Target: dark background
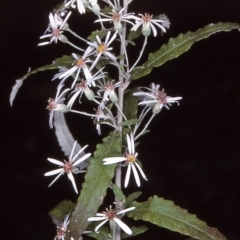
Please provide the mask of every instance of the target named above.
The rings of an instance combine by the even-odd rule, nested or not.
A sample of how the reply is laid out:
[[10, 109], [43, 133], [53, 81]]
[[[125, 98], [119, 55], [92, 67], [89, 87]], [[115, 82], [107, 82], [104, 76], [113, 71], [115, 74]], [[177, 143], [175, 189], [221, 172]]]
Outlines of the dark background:
[[[170, 96], [183, 96], [179, 108], [175, 105], [168, 112], [165, 108], [160, 115], [155, 118], [150, 128], [152, 132], [144, 136], [137, 150], [145, 172], [148, 178], [148, 182], [143, 181], [140, 190], [133, 183], [127, 191], [143, 190], [144, 194], [138, 199], [143, 201], [154, 194], [172, 200], [178, 205], [196, 215], [210, 226], [217, 228], [231, 240], [240, 240], [239, 215], [240, 145], [239, 111], [240, 105], [239, 85], [240, 73], [239, 69], [240, 33], [235, 30], [229, 33], [219, 33], [206, 40], [197, 43], [184, 55], [167, 63], [159, 69], [154, 69], [151, 75], [136, 83], [147, 86], [152, 82], [160, 84]], [[1, 5], [2, 10], [0, 23], [1, 71], [1, 161], [0, 176], [1, 238], [39, 240], [54, 239], [56, 229], [47, 213], [62, 200], [69, 199], [76, 201], [77, 197], [65, 176], [59, 179], [51, 188], [47, 187], [51, 179], [42, 175], [53, 168], [47, 161], [47, 156], [62, 160], [63, 154], [58, 146], [54, 132], [48, 125], [47, 98], [55, 96], [56, 83], [50, 81], [54, 72], [41, 73], [25, 81], [11, 109], [9, 103], [9, 95], [15, 80], [27, 72], [28, 67], [34, 68], [50, 63], [56, 58], [72, 52], [71, 48], [61, 43], [38, 48], [39, 38], [47, 27], [49, 12], [60, 2], [43, 0], [39, 1], [22, 0], [13, 2], [4, 1]], [[161, 44], [167, 43], [169, 38], [188, 31], [194, 31], [210, 23], [225, 22], [240, 22], [240, 2], [236, 0], [215, 1], [189, 0], [176, 1], [170, 0], [153, 1], [133, 0], [129, 10], [142, 13], [149, 12], [153, 14], [166, 13], [170, 19], [172, 28], [162, 37], [152, 38], [148, 51], [156, 51]], [[91, 122], [87, 122], [76, 116], [67, 118], [74, 136], [82, 145], [89, 144], [89, 151], [94, 151], [94, 145], [100, 141]], [[187, 237], [148, 224], [150, 230], [143, 235], [131, 239], [144, 239], [181, 240]], [[90, 33], [87, 27], [91, 19], [81, 19], [71, 27], [86, 36]], [[138, 54], [136, 49], [132, 54]]]

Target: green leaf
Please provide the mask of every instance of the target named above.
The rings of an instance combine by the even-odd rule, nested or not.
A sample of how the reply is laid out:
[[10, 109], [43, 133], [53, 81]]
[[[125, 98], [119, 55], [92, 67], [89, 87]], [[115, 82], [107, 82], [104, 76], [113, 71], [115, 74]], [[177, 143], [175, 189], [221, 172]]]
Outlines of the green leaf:
[[126, 204], [125, 208], [129, 206], [135, 199], [139, 197], [142, 193], [141, 191], [136, 191], [138, 192], [135, 192], [131, 194], [130, 193], [126, 199]]
[[65, 200], [61, 202], [54, 208], [49, 212], [49, 215], [54, 216], [61, 219], [64, 219], [65, 216], [75, 209], [76, 203], [71, 202], [73, 201], [67, 200]]
[[136, 236], [145, 232], [148, 230], [148, 227], [144, 226], [135, 227], [135, 226], [131, 228], [132, 232], [132, 233], [133, 234], [129, 235], [124, 232], [122, 234], [121, 239], [123, 239], [131, 237]]
[[118, 199], [116, 200], [122, 201], [123, 199], [124, 203], [126, 202], [126, 198], [122, 191], [121, 190], [117, 185], [113, 184], [112, 183], [112, 187], [115, 197]]
[[101, 40], [105, 35], [106, 35], [108, 31], [112, 31], [112, 29], [101, 29], [103, 30], [98, 31], [100, 30], [93, 31], [89, 37], [88, 35], [88, 39], [92, 41], [92, 42], [96, 41], [96, 36], [98, 35]]
[[130, 31], [127, 35], [127, 40], [130, 41], [131, 41], [142, 35], [142, 31], [141, 28], [139, 28], [135, 31]]
[[166, 200], [162, 198], [158, 198], [157, 196], [153, 196], [148, 199], [148, 201], [142, 203], [134, 202], [131, 204], [137, 208], [133, 211], [127, 213], [127, 216], [132, 218], [136, 220], [142, 220], [150, 222], [159, 226], [159, 227], [163, 227], [168, 229], [172, 231], [178, 232], [196, 239], [209, 240], [226, 240], [225, 236], [222, 235], [217, 229], [207, 226], [206, 223], [198, 219], [197, 219], [196, 215], [190, 214], [186, 210], [181, 208], [177, 206], [171, 201]]
[[146, 75], [150, 73], [153, 67], [158, 67], [162, 65], [166, 62], [170, 60], [178, 57], [185, 52], [189, 50], [192, 45], [196, 42], [204, 39], [218, 32], [225, 31], [230, 31], [233, 29], [240, 29], [240, 25], [236, 23], [220, 23], [214, 24], [210, 24], [206, 26], [202, 29], [200, 29], [195, 32], [188, 32], [184, 34], [180, 34], [177, 38], [171, 38], [168, 43], [163, 45], [159, 50], [154, 53], [150, 53], [148, 57], [148, 61], [144, 63], [142, 67], [136, 67], [132, 72], [131, 76], [131, 80], [135, 80]]
[[10, 96], [10, 105], [12, 106], [14, 100], [16, 95], [24, 80], [31, 75], [39, 72], [42, 71], [57, 69], [59, 67], [65, 67], [70, 68], [73, 61], [73, 57], [64, 55], [63, 57], [59, 58], [56, 59], [52, 64], [46, 65], [28, 72], [29, 73], [25, 74], [22, 78], [16, 80], [16, 84], [13, 87]]
[[133, 93], [137, 91], [137, 87], [135, 87], [135, 88], [128, 92], [124, 95], [124, 102], [123, 109], [124, 115], [125, 115], [127, 119], [137, 119], [138, 103], [138, 98], [134, 96], [133, 97]]
[[[103, 139], [103, 144], [98, 144], [97, 149], [94, 154], [94, 157], [90, 160], [90, 164], [87, 170], [85, 177], [85, 181], [82, 186], [82, 190], [80, 195], [78, 199], [77, 205], [73, 213], [68, 226], [68, 230], [70, 231], [71, 235], [74, 239], [78, 239], [89, 224], [87, 219], [94, 216], [102, 202], [106, 194], [106, 191], [112, 178], [113, 178], [116, 164], [112, 164], [104, 167], [102, 160], [107, 157], [111, 157], [120, 156], [121, 150], [121, 139], [118, 133], [113, 132]], [[65, 239], [70, 239], [70, 235], [68, 232]]]
[[54, 224], [57, 226], [62, 223], [66, 215], [67, 215], [73, 211], [75, 209], [76, 203], [74, 203], [69, 200], [65, 200], [61, 202], [56, 206], [56, 207], [49, 212], [49, 216], [50, 216]]
[[127, 126], [139, 123], [142, 121], [139, 119], [132, 119], [130, 120], [124, 121], [119, 125], [126, 126]]

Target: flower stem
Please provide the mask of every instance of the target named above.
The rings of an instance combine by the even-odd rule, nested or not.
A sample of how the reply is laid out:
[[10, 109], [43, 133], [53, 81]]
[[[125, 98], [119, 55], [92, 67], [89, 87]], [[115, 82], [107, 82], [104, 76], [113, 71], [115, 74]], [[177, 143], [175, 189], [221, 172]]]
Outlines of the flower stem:
[[[118, 110], [118, 114], [117, 123], [119, 127], [119, 131], [122, 136], [122, 128], [121, 124], [123, 119], [123, 117], [122, 113], [123, 109], [124, 91], [126, 87], [128, 84], [129, 79], [124, 79], [120, 70], [119, 68], [119, 80], [121, 83], [118, 90], [118, 105], [120, 110]], [[122, 35], [121, 40], [120, 51], [120, 55], [124, 55], [125, 53], [126, 30], [126, 25], [127, 24], [123, 23]], [[118, 165], [116, 169], [115, 179], [115, 183], [121, 190], [121, 165]], [[121, 238], [121, 230], [119, 226], [116, 227], [118, 228], [116, 228], [113, 240], [120, 240]], [[124, 13], [122, 14], [127, 14], [128, 2], [127, 0], [123, 0]], [[124, 69], [124, 59], [122, 59], [120, 60], [120, 64]]]
[[138, 63], [142, 56], [146, 45], [147, 43], [147, 38], [149, 37], [145, 36], [145, 38], [143, 46], [138, 58], [131, 68], [128, 72], [129, 74], [131, 72]]
[[78, 35], [69, 28], [68, 27], [67, 31], [72, 34], [72, 35], [85, 42], [87, 42], [87, 40]]
[[134, 141], [138, 139], [144, 132], [147, 128], [152, 120], [154, 116], [157, 116], [154, 114], [152, 114], [151, 118], [149, 120], [142, 131], [135, 137], [134, 136]]
[[78, 47], [69, 41], [66, 42], [66, 43], [78, 50], [84, 52], [84, 49]]

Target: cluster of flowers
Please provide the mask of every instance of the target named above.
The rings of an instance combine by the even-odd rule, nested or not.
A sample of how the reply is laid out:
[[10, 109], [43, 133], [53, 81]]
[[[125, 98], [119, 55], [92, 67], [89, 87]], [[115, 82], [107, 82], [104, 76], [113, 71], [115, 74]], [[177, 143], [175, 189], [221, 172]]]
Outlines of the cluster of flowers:
[[[107, 3], [112, 10], [109, 14], [101, 12], [100, 7], [97, 0], [72, 0], [65, 1], [63, 6], [57, 12], [49, 14], [49, 26], [41, 39], [49, 38], [48, 41], [40, 43], [39, 46], [45, 45], [59, 41], [69, 44], [82, 54], [74, 52], [72, 55], [73, 62], [71, 67], [61, 66], [58, 73], [54, 75], [53, 80], [59, 80], [56, 96], [49, 99], [47, 108], [50, 114], [49, 123], [51, 129], [55, 110], [63, 113], [72, 112], [88, 116], [93, 118], [99, 135], [101, 132], [101, 125], [106, 124], [118, 131], [120, 127], [117, 122], [116, 118], [108, 104], [110, 101], [118, 110], [124, 119], [128, 120], [124, 115], [118, 103], [118, 96], [115, 90], [120, 87], [125, 90], [129, 84], [129, 80], [131, 73], [140, 60], [143, 51], [145, 47], [147, 37], [153, 32], [154, 37], [157, 35], [157, 26], [163, 33], [171, 24], [165, 15], [155, 18], [149, 14], [140, 14], [136, 17], [134, 13], [125, 13], [125, 9], [120, 6], [119, 0], [102, 0], [103, 3]], [[127, 146], [124, 154], [120, 157], [110, 157], [103, 159], [103, 164], [106, 165], [124, 162], [123, 166], [127, 166], [127, 170], [124, 183], [124, 187], [128, 187], [131, 171], [133, 173], [137, 186], [140, 186], [140, 181], [139, 172], [143, 179], [147, 179], [137, 159], [138, 154], [135, 151], [135, 142], [146, 130], [154, 116], [160, 112], [163, 107], [168, 109], [171, 104], [182, 99], [181, 97], [169, 97], [164, 91], [164, 89], [160, 90], [160, 85], [152, 83], [150, 88], [140, 87], [138, 92], [132, 94], [140, 99], [139, 105], [143, 107], [138, 119], [143, 120], [151, 110], [152, 112], [151, 117], [140, 132], [138, 132], [142, 121], [138, 122], [126, 137]], [[76, 8], [76, 5], [81, 15], [85, 13], [87, 9], [91, 10], [98, 16], [98, 20], [94, 21], [100, 23], [104, 30], [104, 22], [113, 22], [113, 30], [106, 30], [105, 42], [97, 35], [95, 41], [90, 41], [79, 36], [71, 30], [67, 22], [71, 14], [70, 8]], [[48, 161], [59, 166], [59, 168], [46, 173], [45, 176], [57, 175], [53, 181], [48, 185], [50, 186], [62, 175], [66, 173], [73, 186], [76, 193], [78, 193], [76, 184], [73, 175], [84, 172], [79, 170], [78, 165], [90, 157], [91, 153], [84, 154], [87, 145], [80, 150], [74, 155], [77, 142], [75, 142], [68, 161], [63, 162], [49, 157]], [[122, 37], [123, 29], [123, 25], [131, 24], [131, 31], [136, 31], [141, 26], [145, 41], [141, 52], [134, 64], [130, 68], [129, 64], [127, 50], [127, 41]], [[122, 222], [118, 216], [135, 209], [134, 207], [118, 210], [114, 210], [111, 208], [105, 212], [96, 214], [96, 216], [88, 219], [90, 221], [97, 221], [104, 220], [95, 229], [96, 233], [105, 222], [109, 221], [111, 225], [117, 224], [128, 234], [132, 233], [131, 229]], [[80, 103], [83, 94], [87, 100], [95, 102], [97, 106], [94, 114], [78, 111], [72, 109], [77, 98]], [[120, 76], [127, 81], [117, 81], [109, 79], [108, 75], [104, 70], [104, 66], [106, 62], [110, 65], [114, 66], [118, 69]], [[124, 49], [124, 65], [113, 53], [112, 42], [120, 42]], [[60, 240], [64, 240], [69, 220], [69, 215], [67, 215], [63, 222], [62, 226], [58, 228], [58, 232], [55, 239]], [[87, 45], [85, 49], [80, 48], [69, 41], [63, 32], [68, 32], [84, 42]], [[70, 88], [63, 89], [66, 82], [69, 77], [73, 78]], [[66, 95], [70, 91], [69, 96], [71, 96], [66, 105], [64, 102]]]
[[[125, 213], [131, 211], [135, 209], [135, 207], [132, 207], [124, 209], [112, 209], [112, 207], [110, 204], [110, 209], [106, 208], [106, 211], [105, 211], [101, 213], [96, 213], [95, 217], [92, 217], [88, 218], [88, 221], [103, 221], [98, 225], [96, 227], [94, 232], [99, 233], [98, 229], [108, 221], [110, 225], [113, 230], [115, 230], [117, 226], [117, 225], [125, 232], [130, 235], [132, 234], [132, 230], [123, 222], [121, 220]], [[65, 240], [65, 236], [67, 231], [67, 227], [69, 223], [69, 218], [70, 214], [66, 215], [61, 225], [62, 226], [57, 227], [57, 234], [54, 240]], [[87, 234], [92, 232], [91, 231], [84, 231], [83, 234]], [[71, 236], [71, 240], [74, 240], [73, 236], [72, 238]]]

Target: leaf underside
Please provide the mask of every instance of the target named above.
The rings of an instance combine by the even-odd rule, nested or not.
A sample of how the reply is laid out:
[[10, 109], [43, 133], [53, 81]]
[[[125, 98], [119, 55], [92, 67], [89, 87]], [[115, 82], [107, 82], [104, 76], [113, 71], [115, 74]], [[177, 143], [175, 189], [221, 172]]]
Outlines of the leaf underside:
[[214, 24], [210, 24], [201, 29], [200, 29], [195, 32], [188, 32], [184, 34], [180, 34], [177, 38], [171, 38], [167, 44], [162, 45], [160, 49], [154, 53], [150, 53], [148, 57], [148, 61], [141, 66], [135, 68], [132, 72], [131, 76], [131, 80], [135, 80], [148, 74], [151, 72], [153, 67], [158, 67], [162, 65], [166, 62], [170, 60], [178, 57], [182, 54], [189, 50], [194, 43], [207, 38], [213, 34], [224, 31], [230, 31], [234, 29], [240, 29], [240, 25], [236, 23], [220, 23]]
[[117, 133], [112, 132], [107, 137], [103, 139], [103, 144], [98, 144], [97, 149], [94, 154], [94, 157], [90, 160], [90, 164], [87, 170], [85, 177], [85, 181], [82, 186], [82, 190], [75, 209], [72, 215], [70, 222], [68, 226], [68, 231], [66, 237], [67, 240], [72, 238], [78, 239], [90, 223], [86, 220], [90, 217], [93, 217], [96, 213], [100, 205], [101, 205], [106, 194], [106, 191], [112, 178], [113, 178], [116, 164], [104, 166], [102, 160], [107, 157], [111, 157], [120, 156], [121, 150], [121, 139]]
[[16, 82], [12, 89], [11, 93], [10, 94], [10, 104], [12, 107], [13, 103], [13, 102], [19, 89], [22, 85], [24, 80], [29, 77], [29, 76], [37, 73], [41, 71], [52, 70], [56, 69], [60, 67], [71, 67], [71, 65], [73, 61], [73, 57], [64, 55], [63, 57], [59, 58], [58, 58], [51, 64], [40, 67], [31, 71], [30, 71], [21, 78], [16, 80]]
[[226, 240], [225, 236], [222, 235], [217, 229], [207, 226], [206, 223], [198, 219], [197, 219], [196, 215], [191, 214], [186, 211], [188, 210], [183, 209], [176, 205], [172, 202], [156, 196], [151, 197], [145, 202], [140, 203], [135, 201], [131, 205], [136, 207], [136, 210], [131, 212], [127, 213], [127, 216], [132, 218], [135, 220], [142, 220], [150, 222], [159, 226], [191, 237], [196, 239], [207, 240]]

